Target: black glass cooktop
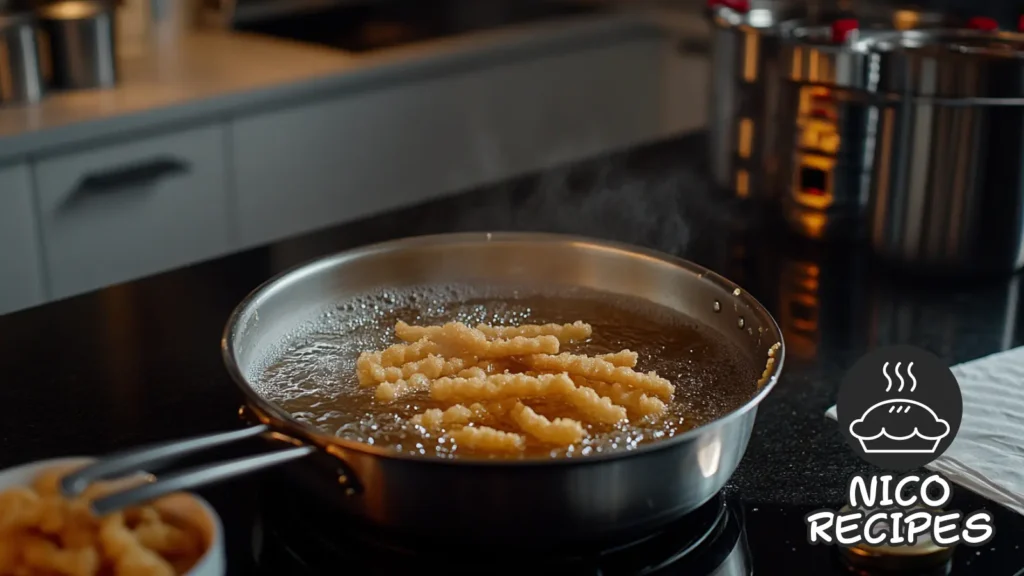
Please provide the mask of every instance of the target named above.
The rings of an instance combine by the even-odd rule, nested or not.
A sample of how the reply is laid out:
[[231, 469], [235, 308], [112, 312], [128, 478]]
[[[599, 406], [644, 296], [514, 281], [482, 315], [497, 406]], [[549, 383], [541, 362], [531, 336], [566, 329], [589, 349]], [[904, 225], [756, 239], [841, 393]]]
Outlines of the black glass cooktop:
[[569, 576], [629, 576], [679, 574], [726, 576], [747, 576], [751, 573], [742, 506], [720, 495], [684, 518], [644, 538], [615, 546], [555, 554], [533, 555], [502, 548], [499, 541], [490, 551], [466, 549], [454, 541], [442, 546], [422, 546], [369, 537], [365, 531], [352, 529], [332, 518], [321, 523], [301, 511], [310, 509], [281, 498], [282, 491], [275, 490], [273, 498], [260, 498], [264, 505], [252, 533], [253, 560], [261, 573], [306, 576], [330, 574], [343, 565], [348, 573], [378, 576], [421, 573], [431, 571], [455, 576], [488, 574], [494, 576], [531, 574]]
[[555, 19], [594, 12], [598, 9], [592, 5], [538, 0], [401, 0], [350, 6], [340, 6], [239, 25], [238, 30], [322, 45], [357, 53], [390, 48], [500, 27]]

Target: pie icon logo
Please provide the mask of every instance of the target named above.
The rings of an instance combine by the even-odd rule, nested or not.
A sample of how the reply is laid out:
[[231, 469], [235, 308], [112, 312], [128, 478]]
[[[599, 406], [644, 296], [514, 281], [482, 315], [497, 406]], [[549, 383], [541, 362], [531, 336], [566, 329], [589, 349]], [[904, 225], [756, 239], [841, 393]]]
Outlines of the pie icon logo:
[[837, 415], [844, 435], [854, 451], [867, 461], [885, 469], [902, 471], [924, 466], [940, 456], [953, 441], [962, 419], [962, 397], [958, 383], [946, 364], [927, 351], [912, 346], [895, 346], [875, 350], [864, 357], [851, 368], [841, 384], [837, 406]]

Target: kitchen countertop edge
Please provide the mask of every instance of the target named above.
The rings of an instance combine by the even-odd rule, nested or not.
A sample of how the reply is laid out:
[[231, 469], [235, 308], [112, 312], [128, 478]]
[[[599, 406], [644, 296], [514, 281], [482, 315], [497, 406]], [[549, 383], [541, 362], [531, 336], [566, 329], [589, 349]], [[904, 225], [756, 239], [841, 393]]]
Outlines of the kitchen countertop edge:
[[[610, 38], [656, 36], [667, 31], [647, 15], [615, 12], [580, 18], [566, 26], [564, 21], [535, 24], [479, 33], [363, 55], [337, 51], [337, 69], [294, 81], [277, 83], [255, 88], [226, 89], [215, 95], [186, 98], [171, 104], [156, 103], [152, 107], [18, 132], [9, 126], [10, 120], [0, 115], [0, 134], [11, 134], [0, 138], [0, 166], [38, 157], [60, 154], [86, 143], [100, 143], [104, 140], [180, 128], [187, 125], [228, 120], [234, 117], [287, 106], [291, 103], [314, 102], [397, 83], [454, 73], [488, 60], [516, 60], [557, 46], [569, 50], [585, 49]], [[32, 105], [5, 112], [22, 112], [26, 117], [40, 111]], [[322, 57], [326, 49], [288, 42], [292, 50], [307, 48], [318, 51]], [[271, 43], [283, 41], [254, 37]]]

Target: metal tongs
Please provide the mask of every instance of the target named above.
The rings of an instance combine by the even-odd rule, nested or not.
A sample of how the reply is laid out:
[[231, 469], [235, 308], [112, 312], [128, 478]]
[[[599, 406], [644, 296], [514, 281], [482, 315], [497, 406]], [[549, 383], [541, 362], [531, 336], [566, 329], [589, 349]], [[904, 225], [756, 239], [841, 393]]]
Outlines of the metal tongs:
[[[183, 471], [161, 475], [153, 481], [99, 498], [91, 502], [92, 512], [101, 516], [169, 494], [203, 486], [288, 462], [305, 456], [317, 450], [312, 446], [299, 446], [267, 453], [247, 456], [224, 462], [197, 466]], [[267, 425], [258, 425], [245, 429], [167, 442], [134, 449], [112, 455], [65, 476], [61, 479], [60, 488], [65, 497], [72, 498], [81, 495], [92, 482], [120, 477], [131, 473], [148, 472], [159, 465], [190, 454], [271, 432]]]

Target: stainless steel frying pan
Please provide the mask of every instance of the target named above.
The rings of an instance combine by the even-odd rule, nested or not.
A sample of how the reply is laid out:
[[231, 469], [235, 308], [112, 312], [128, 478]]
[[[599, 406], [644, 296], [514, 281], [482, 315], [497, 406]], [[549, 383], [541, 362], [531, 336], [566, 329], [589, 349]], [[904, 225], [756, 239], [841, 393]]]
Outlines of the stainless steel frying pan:
[[[269, 280], [241, 302], [229, 319], [222, 342], [224, 360], [231, 375], [245, 397], [249, 416], [258, 421], [253, 428], [192, 441], [195, 448], [268, 432], [299, 446], [262, 456], [255, 465], [251, 458], [203, 470], [206, 480], [233, 476], [244, 470], [293, 461], [279, 469], [285, 481], [277, 486], [301, 494], [316, 507], [309, 514], [343, 514], [344, 519], [390, 535], [423, 538], [438, 534], [450, 545], [518, 550], [623, 540], [655, 529], [690, 512], [713, 497], [730, 478], [746, 450], [758, 405], [776, 384], [785, 358], [781, 332], [772, 317], [755, 299], [724, 278], [690, 262], [635, 247], [580, 238], [541, 234], [477, 233], [411, 238], [365, 247], [318, 260]], [[759, 366], [766, 362], [770, 348], [777, 343], [776, 361], [764, 384], [738, 409], [710, 423], [674, 437], [627, 452], [563, 459], [510, 460], [450, 459], [394, 453], [379, 447], [341, 439], [298, 421], [261, 395], [254, 376], [268, 356], [276, 356], [289, 335], [300, 332], [326, 310], [347, 298], [378, 289], [450, 283], [581, 287], [643, 298], [681, 312], [719, 331]], [[142, 487], [159, 493], [196, 484], [196, 472], [161, 478], [164, 488]], [[103, 477], [114, 469], [116, 461], [66, 479], [66, 487], [81, 489], [86, 477]], [[147, 494], [137, 493], [98, 504], [109, 510]], [[164, 455], [182, 451], [180, 443], [162, 450]]]
[[315, 261], [267, 282], [243, 301], [230, 318], [223, 339], [223, 355], [229, 371], [258, 418], [282, 432], [321, 447], [332, 456], [326, 469], [306, 459], [287, 468], [294, 480], [348, 514], [357, 516], [377, 526], [415, 534], [441, 531], [460, 543], [498, 539], [506, 545], [550, 544], [565, 539], [598, 540], [649, 530], [692, 511], [717, 493], [733, 473], [745, 451], [754, 423], [757, 405], [772, 389], [782, 368], [784, 349], [779, 349], [773, 371], [765, 385], [739, 409], [711, 423], [668, 440], [625, 453], [572, 459], [525, 461], [450, 460], [394, 454], [378, 447], [339, 439], [294, 420], [285, 411], [261, 397], [251, 377], [258, 363], [279, 346], [283, 339], [346, 297], [380, 288], [448, 283], [535, 284], [582, 287], [643, 298], [679, 311], [719, 331], [762, 366], [772, 345], [783, 342], [781, 332], [770, 315], [755, 299], [724, 278], [694, 264], [665, 255], [633, 247], [578, 238], [542, 234], [478, 233], [411, 238], [365, 247]]

